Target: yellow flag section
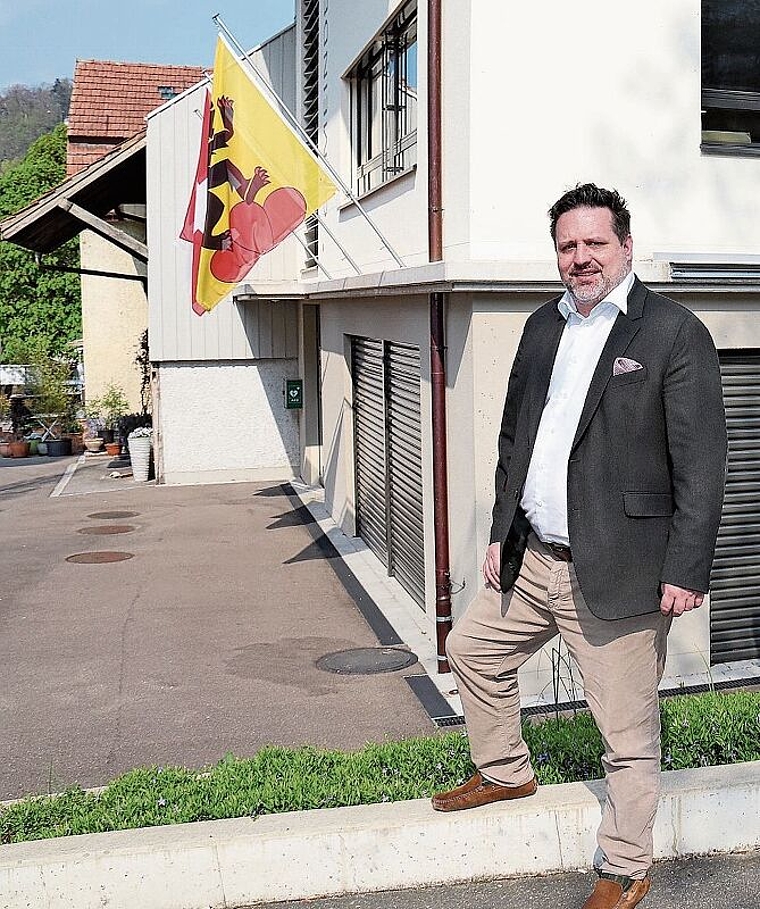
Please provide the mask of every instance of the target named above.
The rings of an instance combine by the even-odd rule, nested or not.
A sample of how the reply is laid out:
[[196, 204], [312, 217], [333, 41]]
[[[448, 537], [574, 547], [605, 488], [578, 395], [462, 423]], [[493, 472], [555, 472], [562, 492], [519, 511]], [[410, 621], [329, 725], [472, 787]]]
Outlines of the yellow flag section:
[[212, 94], [207, 101], [199, 163], [182, 238], [193, 241], [193, 309], [200, 314], [211, 309], [248, 274], [260, 258], [275, 247], [336, 192], [336, 187], [312, 153], [263, 95], [220, 36], [216, 46]]

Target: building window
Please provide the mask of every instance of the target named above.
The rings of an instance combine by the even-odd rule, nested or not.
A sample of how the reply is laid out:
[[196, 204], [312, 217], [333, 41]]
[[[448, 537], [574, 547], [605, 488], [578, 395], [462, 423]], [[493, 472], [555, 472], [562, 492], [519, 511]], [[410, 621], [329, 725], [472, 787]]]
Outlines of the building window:
[[389, 25], [373, 41], [349, 75], [352, 87], [352, 135], [355, 154], [357, 191], [361, 194], [366, 193], [412, 167], [416, 162], [417, 124], [417, 2], [405, 2]]
[[708, 152], [747, 155], [760, 155], [760, 0], [702, 0], [702, 150]]

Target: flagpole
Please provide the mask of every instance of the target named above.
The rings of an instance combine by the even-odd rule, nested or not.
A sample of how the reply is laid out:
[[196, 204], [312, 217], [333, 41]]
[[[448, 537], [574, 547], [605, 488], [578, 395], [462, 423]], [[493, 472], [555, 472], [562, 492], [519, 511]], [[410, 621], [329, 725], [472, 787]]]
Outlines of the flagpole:
[[212, 19], [234, 47], [239, 54], [244, 58], [259, 81], [275, 100], [280, 108], [280, 112], [301, 139], [320, 161], [333, 179], [356, 207], [399, 267], [404, 268], [405, 264], [363, 207], [358, 199], [316, 144], [307, 133], [271, 85], [261, 74], [251, 59], [249, 52], [245, 51], [240, 43], [226, 25], [219, 14], [215, 14]]

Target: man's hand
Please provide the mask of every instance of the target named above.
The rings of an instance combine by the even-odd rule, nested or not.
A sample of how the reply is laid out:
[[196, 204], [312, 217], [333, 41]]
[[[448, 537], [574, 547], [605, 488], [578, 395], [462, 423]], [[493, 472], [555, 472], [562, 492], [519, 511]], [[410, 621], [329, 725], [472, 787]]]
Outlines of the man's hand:
[[661, 585], [661, 595], [660, 610], [663, 615], [671, 614], [675, 617], [679, 616], [684, 612], [690, 611], [702, 605], [704, 594], [700, 592], [665, 583]]
[[486, 585], [496, 590], [500, 590], [501, 554], [500, 556], [501, 544], [495, 541], [488, 546], [483, 567], [483, 575]]

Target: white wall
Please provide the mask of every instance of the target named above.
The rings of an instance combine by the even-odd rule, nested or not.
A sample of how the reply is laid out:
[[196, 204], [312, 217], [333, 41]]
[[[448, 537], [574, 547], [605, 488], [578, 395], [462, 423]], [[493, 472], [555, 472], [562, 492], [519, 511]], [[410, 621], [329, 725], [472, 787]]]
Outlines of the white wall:
[[[353, 189], [352, 169], [350, 85], [344, 76], [401, 3], [387, 0], [367, 0], [361, 4], [361, 16], [357, 15], [357, 5], [346, 0], [330, 0], [323, 4], [322, 53], [320, 60], [320, 107], [323, 127], [320, 137], [320, 147], [348, 185]], [[421, 54], [418, 64], [418, 135], [416, 172], [408, 173], [362, 197], [362, 204], [405, 262], [410, 265], [427, 262], [427, 132], [425, 127], [426, 93], [425, 58]], [[396, 267], [393, 259], [346, 196], [340, 194], [326, 205], [327, 223], [363, 270], [368, 273]], [[333, 276], [354, 274], [335, 245], [323, 232], [320, 242], [320, 258]], [[426, 46], [426, 4], [422, 1], [419, 5], [418, 41], [420, 49]]]
[[553, 275], [546, 209], [574, 183], [590, 181], [618, 188], [631, 205], [636, 259], [649, 259], [654, 251], [698, 251], [738, 254], [759, 251], [760, 223], [756, 215], [760, 186], [760, 161], [701, 154], [700, 0], [645, 0], [631, 5], [588, 0], [581, 12], [571, 4], [504, 4], [496, 0], [472, 3], [472, 139], [469, 165], [472, 182], [472, 235], [474, 259], [543, 260]]
[[[109, 385], [118, 386], [125, 392], [131, 413], [141, 411], [141, 373], [135, 361], [141, 337], [148, 323], [148, 305], [144, 285], [141, 281], [82, 274], [81, 281], [83, 347], [85, 382], [85, 400], [90, 401], [103, 395]], [[86, 230], [80, 236], [81, 267], [134, 276], [146, 274], [145, 264], [92, 231]], [[126, 221], [119, 224], [119, 229], [144, 241], [144, 227], [138, 223]]]
[[426, 563], [426, 594], [427, 612], [432, 615], [434, 599], [432, 498], [427, 491], [432, 490], [432, 433], [430, 421], [429, 332], [427, 302], [425, 297], [362, 299], [322, 304], [320, 318], [323, 403], [323, 443], [322, 466], [326, 508], [347, 535], [355, 535], [353, 428], [352, 391], [350, 371], [350, 335], [416, 344], [420, 349], [421, 366], [422, 462], [424, 539]]
[[[525, 263], [537, 264], [531, 276], [541, 279], [555, 275], [546, 211], [574, 183], [590, 181], [620, 189], [632, 209], [636, 259], [649, 262], [654, 252], [747, 255], [760, 249], [760, 223], [755, 215], [760, 189], [760, 162], [754, 159], [701, 154], [700, 0], [648, 0], [626, 5], [590, 0], [580, 15], [575, 7], [550, 4], [505, 4], [499, 0], [481, 0], [477, 3], [452, 2], [443, 6], [443, 146], [445, 255], [448, 260], [505, 260], [519, 278], [525, 277]], [[328, 27], [323, 50], [323, 110], [327, 118], [322, 140], [325, 149], [346, 180], [351, 174], [349, 84], [342, 77], [399, 4], [376, 0], [363, 4], [360, 23], [349, 0], [329, 0], [326, 16]], [[419, 3], [419, 137], [417, 171], [366, 196], [366, 206], [409, 265], [425, 261], [427, 212], [426, 69], [426, 3]], [[330, 202], [328, 217], [366, 272], [395, 267], [353, 208]], [[339, 275], [351, 273], [329, 240], [323, 238], [325, 263]]]
[[299, 454], [298, 411], [284, 408], [284, 380], [298, 377], [298, 361], [290, 359], [251, 362], [181, 363], [161, 365], [158, 376], [161, 422], [160, 442], [163, 480], [168, 483], [186, 483], [289, 479], [298, 474]]
[[[480, 583], [480, 566], [490, 527], [496, 443], [508, 373], [527, 314], [549, 296], [545, 285], [558, 279], [546, 209], [575, 182], [591, 181], [620, 189], [632, 208], [637, 272], [646, 280], [668, 280], [663, 254], [739, 257], [760, 252], [760, 220], [755, 216], [760, 187], [760, 161], [701, 154], [700, 0], [645, 1], [629, 6], [592, 0], [582, 8], [482, 1], [443, 4], [444, 242], [447, 261], [477, 260], [498, 262], [501, 276], [521, 283], [514, 293], [451, 294], [447, 319], [449, 474], [452, 579], [456, 590], [464, 580], [466, 588], [452, 597], [456, 617]], [[423, 366], [423, 443], [427, 465], [430, 453], [426, 302], [379, 297], [370, 304], [360, 299], [323, 303], [324, 455], [326, 498], [333, 515], [349, 533], [353, 530], [350, 382], [344, 338], [347, 333], [420, 343]], [[323, 79], [326, 150], [346, 178], [351, 172], [348, 85], [340, 79], [398, 4], [374, 0], [365, 4], [360, 25], [348, 0], [329, 0]], [[410, 265], [421, 261], [426, 244], [425, 43], [426, 3], [420, 3], [419, 137], [417, 173], [367, 196], [367, 206]], [[676, 296], [703, 318], [719, 348], [760, 347], [757, 295], [737, 290], [704, 290]], [[674, 624], [666, 673], [670, 677], [703, 671], [709, 663], [709, 614], [707, 608]], [[351, 209], [329, 204], [330, 216], [350, 250], [368, 272], [393, 267]], [[550, 683], [551, 660], [545, 651], [522, 671], [524, 694], [536, 696]], [[431, 478], [425, 467], [428, 613], [433, 575], [430, 516]], [[349, 273], [325, 239], [325, 261], [340, 274]]]

